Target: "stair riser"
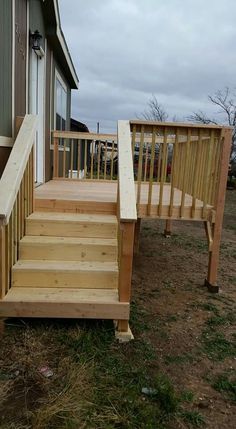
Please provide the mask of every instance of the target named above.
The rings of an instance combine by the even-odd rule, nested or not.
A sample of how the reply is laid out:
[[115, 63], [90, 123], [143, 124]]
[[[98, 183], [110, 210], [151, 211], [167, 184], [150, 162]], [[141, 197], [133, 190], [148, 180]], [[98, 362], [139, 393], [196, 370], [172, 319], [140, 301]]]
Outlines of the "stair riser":
[[21, 242], [19, 248], [19, 259], [28, 260], [52, 260], [75, 261], [93, 261], [110, 262], [117, 261], [117, 246], [105, 245], [99, 245], [93, 244], [89, 245], [79, 244], [78, 243], [74, 244], [70, 243], [71, 244], [58, 243], [54, 244], [32, 243], [25, 243]]
[[0, 302], [0, 313], [1, 317], [33, 317], [68, 318], [87, 318], [119, 320], [129, 320], [129, 303], [118, 303], [114, 304], [108, 302], [103, 304], [99, 303], [82, 303], [52, 302], [26, 302], [22, 300], [15, 302]]
[[87, 289], [117, 289], [118, 285], [118, 272], [62, 272], [58, 273], [58, 271], [24, 270], [13, 270], [12, 275], [12, 285], [15, 287], [38, 287], [42, 288], [55, 287]]
[[64, 222], [62, 221], [46, 221], [31, 219], [26, 219], [26, 235], [30, 235], [35, 236], [39, 235], [42, 236], [57, 236], [72, 237], [105, 238], [117, 238], [117, 224], [93, 223]]

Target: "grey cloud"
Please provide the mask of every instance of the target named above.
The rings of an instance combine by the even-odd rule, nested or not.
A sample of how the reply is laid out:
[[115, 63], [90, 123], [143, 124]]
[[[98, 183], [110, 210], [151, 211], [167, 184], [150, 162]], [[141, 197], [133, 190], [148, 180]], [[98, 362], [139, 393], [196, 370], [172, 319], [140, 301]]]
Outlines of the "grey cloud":
[[235, 23], [236, 9], [236, 2], [232, 0], [225, 2], [218, 0], [140, 0], [89, 0], [85, 1], [71, 0], [59, 0], [62, 25], [80, 80], [80, 91], [73, 94], [73, 115], [88, 124], [91, 128], [95, 128], [96, 122], [100, 120], [103, 130], [115, 130], [118, 119], [135, 117], [135, 114], [143, 111], [150, 96], [154, 93], [170, 114], [181, 118], [198, 109], [205, 110], [213, 114], [215, 109], [207, 103], [207, 95], [224, 86], [235, 86], [236, 69], [235, 52], [236, 27]]

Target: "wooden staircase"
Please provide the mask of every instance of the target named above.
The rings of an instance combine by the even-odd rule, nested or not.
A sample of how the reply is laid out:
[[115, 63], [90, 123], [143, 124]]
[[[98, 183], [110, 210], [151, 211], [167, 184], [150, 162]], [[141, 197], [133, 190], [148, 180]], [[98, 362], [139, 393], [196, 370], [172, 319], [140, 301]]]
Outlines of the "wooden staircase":
[[[37, 125], [37, 118], [31, 115], [26, 115], [19, 130], [6, 166], [0, 181], [0, 318], [13, 317], [97, 318], [117, 320], [117, 332], [123, 340], [132, 338], [128, 323], [130, 306], [134, 235], [135, 223], [137, 219], [136, 202], [130, 132], [126, 122], [118, 125], [120, 140], [118, 146], [118, 178], [115, 182], [116, 198], [111, 202], [107, 195], [103, 198], [101, 192], [97, 189], [97, 196], [101, 202], [89, 199], [86, 193], [82, 202], [76, 196], [81, 196], [79, 188], [76, 183], [75, 196], [71, 188], [63, 194], [63, 182], [59, 180], [60, 185], [58, 192], [47, 195], [46, 199], [36, 197], [34, 177], [34, 148]], [[99, 182], [100, 187], [105, 180], [105, 170], [102, 178], [99, 172], [90, 183]], [[54, 173], [60, 157], [54, 150]], [[58, 139], [54, 144], [56, 149], [58, 145]], [[59, 175], [54, 174], [56, 182]]]
[[[12, 268], [11, 275], [11, 287], [1, 304], [1, 312], [5, 313], [4, 316], [39, 317], [63, 317], [116, 319], [127, 320], [129, 316], [129, 303], [119, 302], [118, 283], [118, 256], [117, 217], [112, 215], [42, 212], [34, 212], [26, 218], [25, 230], [26, 235], [19, 241], [19, 258]], [[4, 310], [4, 303], [6, 307], [6, 314]]]

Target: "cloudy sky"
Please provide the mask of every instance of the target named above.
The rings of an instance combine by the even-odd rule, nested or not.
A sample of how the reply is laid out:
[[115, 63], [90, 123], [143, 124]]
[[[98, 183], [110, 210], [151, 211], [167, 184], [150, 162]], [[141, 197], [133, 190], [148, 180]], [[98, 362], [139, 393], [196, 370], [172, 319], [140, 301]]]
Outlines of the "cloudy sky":
[[201, 109], [216, 116], [218, 111], [211, 106], [206, 96], [226, 86], [236, 89], [236, 0], [59, 0], [62, 26], [80, 81], [79, 91], [73, 91], [72, 106], [73, 117], [87, 124], [91, 131], [96, 129], [96, 123], [100, 122], [101, 131], [111, 132], [116, 130], [116, 120], [134, 118], [146, 109], [147, 103], [153, 93], [169, 113], [170, 119], [175, 115], [181, 120], [194, 111]]

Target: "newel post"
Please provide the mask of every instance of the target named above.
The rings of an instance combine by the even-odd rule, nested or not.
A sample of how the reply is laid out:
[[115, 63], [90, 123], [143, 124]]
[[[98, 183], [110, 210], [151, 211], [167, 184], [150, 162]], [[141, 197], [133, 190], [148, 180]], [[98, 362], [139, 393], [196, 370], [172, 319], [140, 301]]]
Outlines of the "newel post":
[[[126, 302], [130, 303], [131, 295], [131, 286], [132, 276], [133, 258], [134, 242], [135, 222], [134, 221], [130, 222], [120, 222], [120, 244], [119, 267], [119, 302]], [[127, 332], [128, 328], [128, 320], [118, 320], [118, 331], [122, 331]]]

